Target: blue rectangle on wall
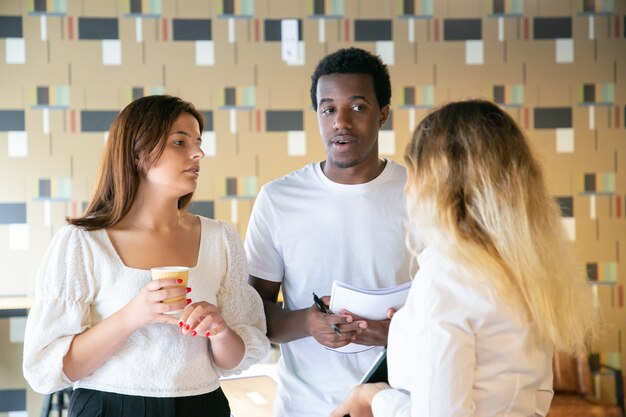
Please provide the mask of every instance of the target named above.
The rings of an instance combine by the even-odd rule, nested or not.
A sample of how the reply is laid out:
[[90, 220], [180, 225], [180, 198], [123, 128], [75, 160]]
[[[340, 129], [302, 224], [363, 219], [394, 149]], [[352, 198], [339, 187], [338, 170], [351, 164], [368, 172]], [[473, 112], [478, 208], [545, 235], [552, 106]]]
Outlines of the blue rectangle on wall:
[[189, 41], [212, 40], [212, 27], [210, 19], [173, 19], [173, 40], [178, 41]]
[[266, 113], [266, 131], [271, 132], [299, 131], [303, 131], [303, 111], [299, 110], [287, 111], [289, 110], [268, 110]]
[[534, 128], [537, 129], [572, 128], [572, 111], [571, 107], [565, 107], [563, 108], [534, 108]]
[[390, 41], [393, 39], [392, 26], [392, 20], [373, 20], [355, 19], [354, 34], [355, 41]]
[[534, 17], [533, 29], [534, 39], [545, 39], [572, 38], [572, 19], [568, 17], [559, 18], [555, 17]]
[[555, 197], [555, 199], [560, 208], [562, 218], [563, 217], [574, 217], [573, 197], [569, 196], [558, 196], [560, 197]]
[[0, 224], [26, 224], [26, 203], [0, 203]]
[[118, 111], [105, 111], [83, 110], [81, 112], [81, 132], [104, 132], [108, 131], [112, 122], [119, 113]]
[[199, 111], [203, 117], [204, 121], [204, 124], [203, 131], [212, 131], [214, 130], [213, 121], [213, 111], [209, 110], [199, 110]]
[[[265, 19], [264, 24], [264, 40], [269, 42], [272, 41], [281, 41], [282, 27], [282, 19]], [[302, 42], [302, 21], [298, 18], [298, 39]]]
[[26, 389], [0, 389], [0, 412], [26, 411]]
[[0, 16], [0, 38], [23, 38], [22, 16]]
[[188, 207], [187, 210], [191, 213], [209, 218], [214, 218], [214, 201], [192, 201]]
[[444, 19], [444, 41], [451, 41], [478, 40], [482, 39], [482, 21], [479, 19]]
[[23, 110], [0, 110], [0, 131], [6, 132], [9, 131], [25, 131], [25, 115]]
[[79, 39], [84, 40], [94, 40], [115, 39], [119, 39], [118, 18], [96, 18], [78, 17], [78, 25]]

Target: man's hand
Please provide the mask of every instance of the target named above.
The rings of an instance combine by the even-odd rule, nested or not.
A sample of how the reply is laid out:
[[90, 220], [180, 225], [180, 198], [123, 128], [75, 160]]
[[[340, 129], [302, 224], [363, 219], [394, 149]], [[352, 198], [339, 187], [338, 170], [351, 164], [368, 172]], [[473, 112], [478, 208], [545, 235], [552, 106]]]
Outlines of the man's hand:
[[[321, 344], [330, 348], [339, 348], [355, 341], [360, 333], [365, 329], [366, 323], [361, 320], [354, 320], [352, 315], [323, 314], [314, 303], [306, 312], [306, 324], [308, 333], [313, 337]], [[321, 298], [323, 303], [328, 305], [329, 299], [328, 295]], [[333, 325], [337, 325], [340, 332], [338, 335], [333, 329]]]

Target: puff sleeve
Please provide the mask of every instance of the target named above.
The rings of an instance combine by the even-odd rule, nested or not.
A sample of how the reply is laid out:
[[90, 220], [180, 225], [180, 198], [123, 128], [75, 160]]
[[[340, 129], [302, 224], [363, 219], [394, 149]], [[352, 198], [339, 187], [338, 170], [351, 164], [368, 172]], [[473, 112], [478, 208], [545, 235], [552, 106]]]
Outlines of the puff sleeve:
[[228, 326], [241, 337], [245, 346], [244, 356], [238, 365], [232, 370], [219, 369], [222, 375], [226, 376], [239, 373], [262, 359], [270, 349], [270, 344], [266, 335], [266, 321], [262, 301], [259, 295], [247, 282], [248, 274], [247, 264], [244, 250], [240, 240], [234, 229], [228, 224], [222, 222], [223, 240], [227, 262], [226, 274], [222, 281], [217, 296], [218, 307]]
[[63, 227], [55, 234], [46, 251], [38, 273], [35, 291], [35, 301], [28, 316], [25, 333], [23, 363], [23, 372], [26, 379], [35, 391], [46, 394], [65, 388], [72, 384], [63, 371], [63, 360], [75, 335], [83, 332], [91, 326], [90, 315], [90, 304], [93, 299], [95, 291], [92, 274], [92, 257], [83, 231], [74, 226]]

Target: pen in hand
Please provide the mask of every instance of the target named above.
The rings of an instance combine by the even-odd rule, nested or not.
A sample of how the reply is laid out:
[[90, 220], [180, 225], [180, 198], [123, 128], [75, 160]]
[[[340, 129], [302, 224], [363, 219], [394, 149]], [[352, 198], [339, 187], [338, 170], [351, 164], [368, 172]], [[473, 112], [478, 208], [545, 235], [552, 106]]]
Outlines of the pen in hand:
[[[315, 303], [320, 311], [325, 314], [330, 314], [328, 310], [326, 308], [324, 304], [318, 296], [314, 293], [313, 294], [313, 298]], [[333, 330], [337, 335], [341, 335], [341, 333], [337, 325], [336, 324], [332, 324], [331, 326]]]

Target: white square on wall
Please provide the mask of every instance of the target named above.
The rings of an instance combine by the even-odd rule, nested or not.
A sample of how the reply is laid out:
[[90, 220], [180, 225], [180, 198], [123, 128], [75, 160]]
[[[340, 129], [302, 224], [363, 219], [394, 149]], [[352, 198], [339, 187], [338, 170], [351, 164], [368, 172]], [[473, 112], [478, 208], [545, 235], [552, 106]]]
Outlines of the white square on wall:
[[396, 153], [396, 149], [395, 142], [396, 144], [395, 132], [391, 130], [381, 130], [378, 135], [379, 153], [382, 155], [393, 155]]
[[556, 63], [574, 63], [574, 39], [556, 39]]
[[469, 40], [465, 42], [466, 50], [466, 65], [482, 65], [484, 62], [484, 45], [482, 40]]
[[112, 66], [117, 65], [121, 65], [122, 61], [121, 54], [121, 40], [112, 39], [110, 40], [102, 40], [102, 61], [103, 65], [110, 65]]
[[195, 41], [196, 51], [196, 66], [213, 66], [215, 63], [215, 50], [213, 41]]
[[24, 338], [26, 321], [26, 317], [13, 317], [9, 319], [10, 330], [9, 328], [10, 338], [10, 343], [24, 343]]
[[556, 128], [556, 149], [557, 153], [573, 153], [575, 148], [574, 141], [574, 128]]
[[25, 64], [25, 42], [24, 38], [5, 38], [5, 48], [6, 46], [5, 56], [7, 64]]
[[394, 46], [394, 41], [376, 41], [376, 53], [380, 56], [382, 61], [387, 65], [394, 65], [395, 61]]
[[288, 131], [288, 156], [302, 156], [306, 155], [306, 135], [304, 131]]
[[207, 131], [202, 133], [202, 143], [201, 148], [205, 155], [206, 156], [212, 156], [210, 157], [216, 156], [216, 139], [215, 132]]
[[27, 224], [9, 224], [9, 250], [25, 250], [29, 249], [29, 228]]
[[28, 156], [28, 144], [27, 133], [22, 131], [8, 131], [8, 156], [13, 158], [26, 157]]
[[561, 219], [563, 226], [570, 241], [572, 241], [572, 242], [576, 240], [576, 231], [575, 218], [573, 217], [567, 217]]

